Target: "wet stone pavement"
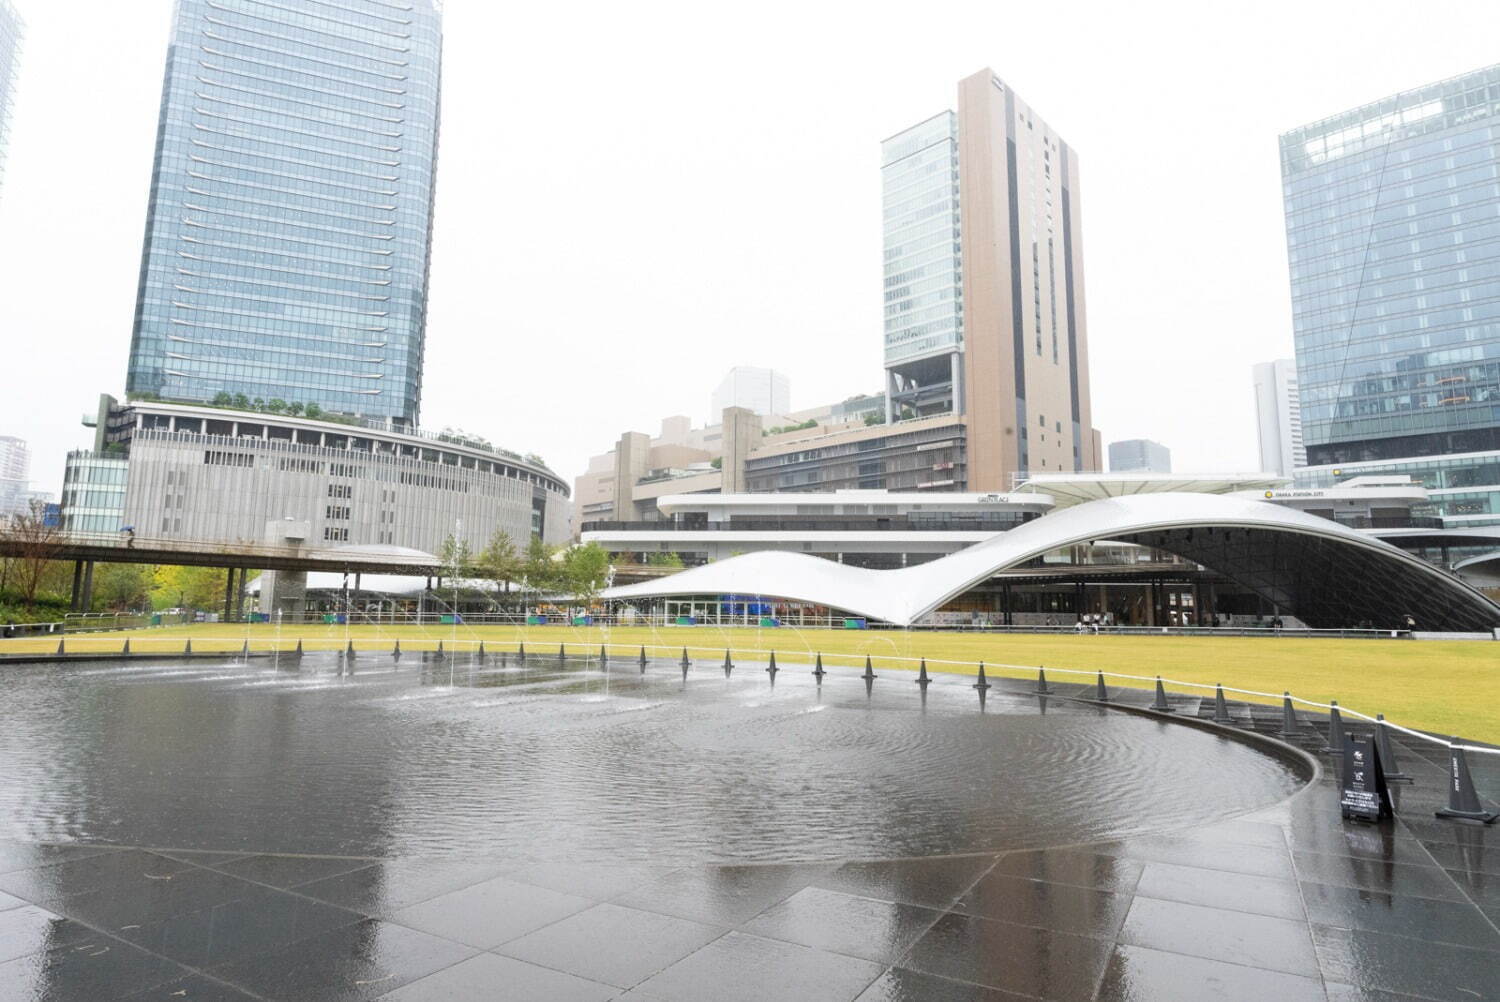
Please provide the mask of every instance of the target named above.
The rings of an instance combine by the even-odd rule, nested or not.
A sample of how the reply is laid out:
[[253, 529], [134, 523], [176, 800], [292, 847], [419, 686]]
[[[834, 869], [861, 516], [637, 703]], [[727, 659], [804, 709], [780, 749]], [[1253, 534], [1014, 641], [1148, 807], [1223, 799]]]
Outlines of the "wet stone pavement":
[[[0, 844], [0, 999], [355, 999], [656, 1000], [662, 1002], [761, 1000], [1157, 1000], [1161, 999], [1356, 1000], [1500, 998], [1500, 830], [1432, 817], [1444, 801], [1446, 762], [1440, 747], [1396, 741], [1397, 760], [1416, 782], [1397, 788], [1399, 817], [1375, 826], [1340, 821], [1332, 758], [1309, 786], [1256, 810], [1113, 838], [889, 859], [860, 859], [841, 846], [834, 856], [783, 845], [776, 860], [712, 862], [633, 842], [635, 830], [623, 827], [617, 854], [578, 855], [538, 845], [534, 852], [376, 855], [259, 852], [14, 839]], [[986, 709], [1010, 724], [1038, 711], [1026, 685], [995, 680]], [[1271, 735], [1282, 729], [1279, 708], [1231, 704], [1239, 728]], [[1492, 756], [1469, 756], [1479, 788], [1492, 793], [1500, 781]], [[1052, 714], [1093, 690], [1053, 681]], [[1306, 716], [1292, 742], [1315, 754], [1323, 739]], [[1212, 707], [1173, 696], [1177, 718], [1207, 717]], [[1111, 690], [1118, 702], [1144, 708], [1151, 694]], [[944, 696], [976, 698], [959, 680], [943, 679]], [[905, 676], [887, 672], [874, 686], [913, 688]]]

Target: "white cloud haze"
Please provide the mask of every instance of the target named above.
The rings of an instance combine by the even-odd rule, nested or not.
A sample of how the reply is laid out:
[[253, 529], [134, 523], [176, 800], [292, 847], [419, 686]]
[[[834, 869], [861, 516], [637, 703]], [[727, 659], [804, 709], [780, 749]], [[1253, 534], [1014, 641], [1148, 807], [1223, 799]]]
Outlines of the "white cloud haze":
[[[1147, 436], [1171, 447], [1176, 470], [1243, 470], [1257, 465], [1250, 364], [1292, 353], [1276, 134], [1381, 96], [1495, 62], [1500, 5], [1484, 2], [1161, 3], [533, 4], [446, 0], [443, 108], [422, 424], [460, 426], [517, 450], [538, 452], [569, 480], [625, 429], [653, 432], [667, 413], [705, 419], [711, 390], [732, 363], [770, 365], [789, 373], [796, 408], [879, 388], [882, 302], [878, 141], [952, 104], [957, 80], [990, 65], [1079, 152], [1094, 418], [1106, 441]], [[90, 441], [78, 420], [100, 392], [123, 391], [170, 11], [170, 0], [13, 0], [28, 23], [7, 169], [0, 187], [0, 340], [7, 365], [0, 391], [0, 432], [30, 439], [39, 486], [59, 488], [65, 451]]]

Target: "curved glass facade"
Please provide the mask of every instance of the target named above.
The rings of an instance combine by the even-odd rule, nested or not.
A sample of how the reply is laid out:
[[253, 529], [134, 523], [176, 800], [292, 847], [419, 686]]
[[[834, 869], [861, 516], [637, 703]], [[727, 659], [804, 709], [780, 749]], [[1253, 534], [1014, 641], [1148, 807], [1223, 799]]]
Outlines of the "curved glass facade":
[[440, 89], [441, 19], [435, 0], [177, 0], [166, 72], [127, 384], [129, 393], [186, 401], [211, 400], [221, 394], [313, 404], [325, 410], [416, 424], [419, 413]]

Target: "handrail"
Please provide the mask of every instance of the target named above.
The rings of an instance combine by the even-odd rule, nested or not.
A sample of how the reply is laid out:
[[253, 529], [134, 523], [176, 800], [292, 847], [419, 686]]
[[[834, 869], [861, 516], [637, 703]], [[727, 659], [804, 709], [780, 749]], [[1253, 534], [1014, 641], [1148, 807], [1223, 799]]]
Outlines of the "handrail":
[[[1304, 706], [1332, 710], [1335, 705], [1292, 696], [1289, 691], [1279, 694], [1152, 676], [1145, 676], [1098, 670], [1073, 669], [997, 662], [908, 657], [884, 654], [825, 653], [813, 650], [791, 651], [781, 647], [779, 654], [801, 653], [830, 660], [871, 658], [886, 662], [924, 663], [978, 668], [982, 663], [986, 668], [1028, 672], [1044, 670], [1055, 675], [1066, 674], [1118, 679], [1206, 690], [1240, 694], [1273, 700], [1287, 700]], [[1338, 704], [1340, 714], [1351, 715], [1372, 724], [1387, 726], [1409, 737], [1442, 746], [1483, 754], [1500, 755], [1500, 748], [1446, 741], [1429, 734]], [[610, 644], [606, 642], [599, 645], [602, 650], [619, 649], [634, 651], [700, 652], [763, 655], [779, 652], [771, 649], [708, 647], [693, 645], [631, 644]], [[352, 638], [332, 638], [328, 640], [301, 638], [297, 642], [305, 647], [339, 650], [355, 646]], [[497, 649], [510, 647], [510, 642], [439, 638], [439, 643], [449, 643], [453, 648], [487, 646]], [[192, 637], [199, 642], [240, 644], [249, 650], [249, 638], [242, 637]], [[591, 644], [577, 644], [591, 651], [596, 648]], [[520, 647], [526, 642], [522, 639], [514, 642]], [[275, 653], [281, 653], [280, 647], [271, 649]]]

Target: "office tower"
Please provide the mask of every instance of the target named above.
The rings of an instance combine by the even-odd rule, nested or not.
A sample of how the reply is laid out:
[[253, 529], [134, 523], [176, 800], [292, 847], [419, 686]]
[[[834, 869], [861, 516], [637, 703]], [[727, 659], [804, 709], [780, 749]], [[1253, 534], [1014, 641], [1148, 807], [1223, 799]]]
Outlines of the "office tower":
[[1253, 378], [1259, 449], [1259, 469], [1290, 477], [1295, 469], [1306, 465], [1306, 451], [1303, 445], [1296, 366], [1291, 358], [1253, 365]]
[[1282, 134], [1280, 146], [1298, 374], [1307, 462], [1313, 466], [1500, 450], [1500, 268], [1500, 145], [1500, 65], [1394, 95]]
[[29, 478], [30, 450], [26, 440], [13, 436], [0, 436], [0, 479], [25, 481]]
[[966, 429], [969, 490], [1008, 490], [1012, 472], [1098, 469], [1090, 409], [1077, 154], [1006, 84], [986, 69], [959, 82], [956, 111], [945, 111], [885, 140], [881, 151], [884, 227], [885, 362], [889, 420], [900, 421], [949, 413], [963, 417]]
[[167, 61], [127, 384], [132, 395], [186, 401], [275, 399], [412, 426], [418, 418], [426, 319], [429, 252], [439, 116], [441, 22], [436, 0], [235, 0], [177, 0]]
[[26, 512], [29, 493], [30, 451], [26, 440], [12, 436], [0, 436], [0, 516], [22, 513]]
[[24, 24], [9, 0], [0, 0], [0, 181], [3, 181], [4, 169], [8, 148], [15, 89]]
[[1171, 473], [1170, 450], [1159, 443], [1143, 439], [1134, 439], [1111, 443], [1108, 450], [1110, 472], [1140, 472]]
[[789, 379], [783, 374], [771, 369], [746, 366], [734, 366], [712, 394], [709, 423], [718, 423], [725, 408], [742, 407], [762, 416], [790, 414], [790, 398]]

